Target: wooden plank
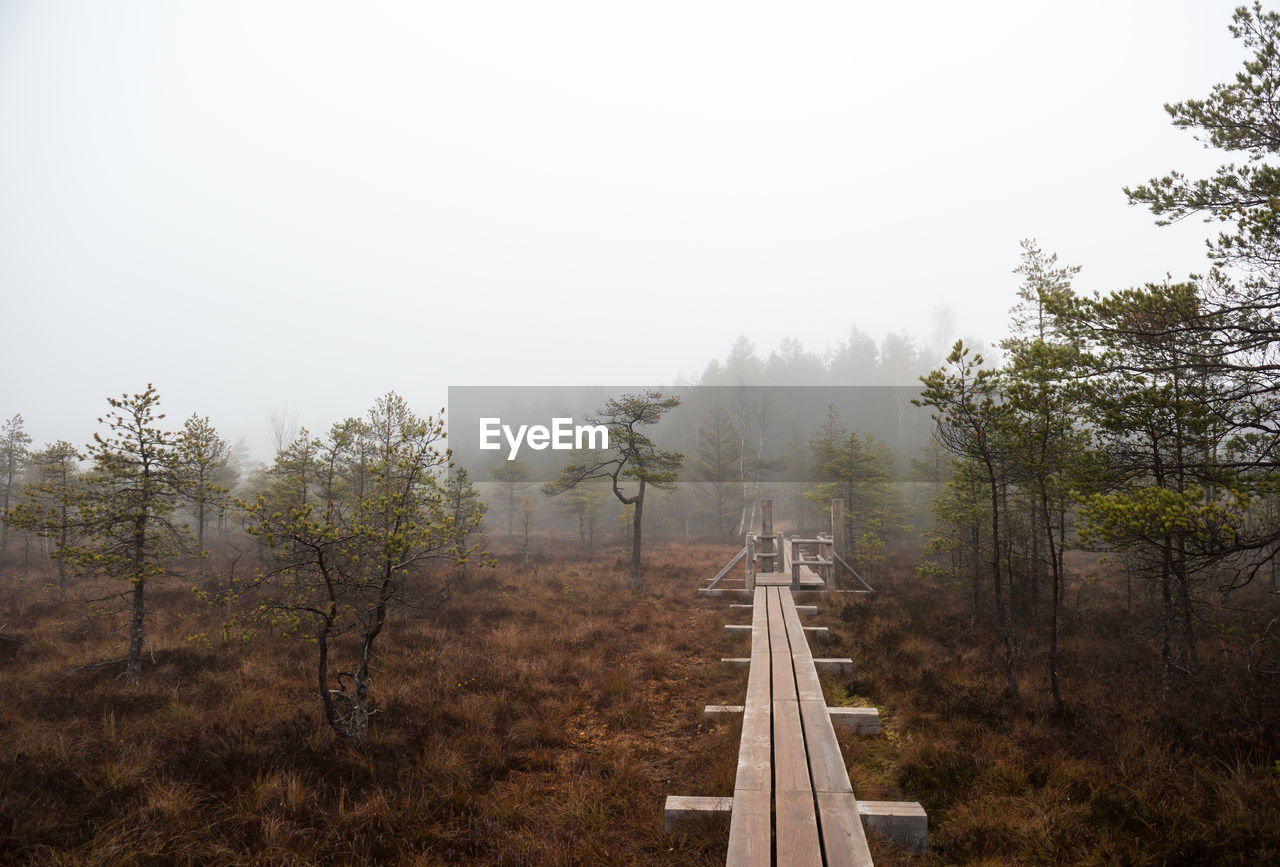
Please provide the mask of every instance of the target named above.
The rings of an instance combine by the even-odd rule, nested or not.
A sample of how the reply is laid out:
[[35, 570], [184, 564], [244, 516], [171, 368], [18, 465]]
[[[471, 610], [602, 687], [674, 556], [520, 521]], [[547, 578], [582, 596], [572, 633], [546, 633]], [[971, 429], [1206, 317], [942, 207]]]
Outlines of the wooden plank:
[[772, 556], [762, 559], [762, 570], [769, 572], [776, 572], [776, 543], [773, 539], [773, 512], [771, 499], [761, 499], [762, 531], [760, 535], [762, 540], [769, 540], [762, 545]]
[[770, 638], [767, 621], [754, 621], [752, 625], [751, 642], [751, 651], [752, 655], [767, 654], [770, 652]]
[[[823, 860], [818, 833], [816, 809], [812, 792], [779, 791], [775, 793], [776, 833], [778, 864], [790, 867], [821, 867]], [[831, 861], [835, 865], [841, 862]]]
[[748, 678], [747, 694], [743, 712], [743, 723], [735, 789], [770, 790], [772, 786], [772, 756], [770, 655], [758, 654], [753, 656]]
[[758, 705], [766, 711], [770, 711], [770, 702], [772, 698], [771, 669], [772, 654], [754, 654], [751, 658], [745, 703], [747, 706]]
[[768, 589], [765, 587], [756, 587], [753, 591], [753, 622], [758, 619], [765, 620], [767, 616], [766, 610], [768, 595]]
[[889, 837], [905, 847], [910, 853], [921, 854], [927, 849], [927, 814], [919, 803], [909, 802], [858, 801], [857, 807], [858, 812], [868, 829]]
[[880, 731], [879, 711], [874, 707], [827, 707], [834, 728], [841, 728], [863, 734], [874, 734]]
[[855, 867], [870, 867], [873, 862], [858, 809], [859, 805], [854, 796], [848, 793], [824, 793], [817, 793], [818, 817], [821, 825], [823, 842], [828, 864]]
[[821, 672], [826, 672], [844, 675], [852, 675], [854, 672], [852, 659], [847, 658], [814, 658], [815, 667]]
[[721, 665], [734, 668], [745, 668], [749, 667], [751, 661], [750, 658], [721, 658], [720, 661]]
[[766, 867], [772, 863], [771, 818], [771, 803], [770, 792], [767, 788], [762, 790], [735, 790], [733, 801], [726, 864], [730, 867]]
[[753, 626], [749, 625], [727, 624], [724, 627], [725, 634], [731, 637], [748, 635], [752, 633]]
[[704, 709], [704, 718], [724, 720], [730, 720], [740, 718], [744, 711], [744, 706], [740, 705], [707, 705]]
[[791, 591], [788, 589], [779, 591], [779, 600], [791, 653], [793, 657], [811, 657], [806, 635], [810, 628], [802, 626]]
[[788, 639], [780, 595], [781, 588], [772, 587], [766, 589], [769, 594], [768, 601], [768, 627], [771, 647], [774, 652], [788, 652]]
[[825, 701], [800, 701], [799, 706], [804, 732], [805, 744], [810, 776], [814, 790], [818, 792], [845, 793], [852, 794], [852, 787]]
[[735, 792], [748, 790], [769, 792], [772, 786], [772, 757], [770, 719], [767, 706], [751, 705], [744, 707], [742, 733], [735, 782]]
[[824, 701], [825, 697], [820, 679], [811, 659], [792, 660], [793, 672], [796, 684], [796, 698], [803, 701]]
[[806, 751], [805, 737], [801, 720], [799, 702], [774, 700], [773, 706], [774, 748], [774, 793], [786, 791], [812, 791]]
[[736, 564], [746, 556], [748, 552], [747, 547], [744, 547], [713, 579], [704, 589], [715, 589], [719, 583], [731, 570]]
[[799, 698], [792, 660], [787, 652], [775, 652], [770, 655], [772, 672], [773, 696], [774, 700], [782, 700], [795, 701]]
[[667, 796], [664, 805], [664, 829], [666, 834], [671, 834], [683, 824], [707, 818], [719, 814], [731, 814], [733, 798], [697, 796]]

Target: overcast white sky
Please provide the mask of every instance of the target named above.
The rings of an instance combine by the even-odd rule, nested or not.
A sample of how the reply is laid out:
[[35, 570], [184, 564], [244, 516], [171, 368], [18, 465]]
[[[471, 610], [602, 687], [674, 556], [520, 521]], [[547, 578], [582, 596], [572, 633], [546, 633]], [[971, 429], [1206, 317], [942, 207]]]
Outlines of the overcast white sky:
[[174, 423], [197, 410], [266, 459], [270, 410], [291, 410], [318, 432], [394, 387], [425, 414], [443, 405], [447, 385], [658, 383], [696, 375], [744, 333], [764, 356], [787, 336], [819, 351], [859, 329], [929, 334], [934, 306], [951, 305], [963, 334], [998, 339], [1015, 291], [1019, 239], [1030, 236], [1082, 270], [1077, 290], [1114, 289], [1203, 269], [1203, 224], [1156, 228], [1148, 212], [1128, 206], [1120, 189], [1175, 168], [1203, 172], [1221, 160], [1169, 124], [1163, 103], [1202, 95], [1238, 70], [1245, 55], [1226, 29], [1237, 0], [772, 3], [614, 2], [56, 2], [0, 0], [0, 417], [22, 412], [35, 440], [88, 440], [108, 396], [156, 384]]

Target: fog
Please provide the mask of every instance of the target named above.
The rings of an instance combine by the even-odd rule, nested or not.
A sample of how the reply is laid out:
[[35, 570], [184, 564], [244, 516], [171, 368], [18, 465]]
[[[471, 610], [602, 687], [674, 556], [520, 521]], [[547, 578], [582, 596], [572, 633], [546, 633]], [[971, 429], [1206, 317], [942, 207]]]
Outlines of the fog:
[[764, 355], [794, 337], [815, 353], [835, 347], [854, 327], [877, 337], [899, 330], [936, 344], [946, 334], [998, 340], [1017, 285], [1018, 240], [1029, 237], [1082, 269], [1078, 291], [1109, 290], [1204, 270], [1202, 223], [1160, 229], [1120, 191], [1176, 167], [1194, 175], [1222, 161], [1170, 125], [1162, 103], [1201, 96], [1238, 69], [1244, 56], [1227, 31], [1232, 2], [900, 4], [586, 3], [8, 3], [0, 4], [0, 278], [4, 315], [0, 416], [22, 412], [37, 446], [50, 439], [88, 440], [109, 396], [156, 383], [174, 425], [195, 410], [267, 459], [273, 409], [319, 431], [395, 388], [423, 413], [439, 410], [450, 386], [692, 382], [742, 334]]

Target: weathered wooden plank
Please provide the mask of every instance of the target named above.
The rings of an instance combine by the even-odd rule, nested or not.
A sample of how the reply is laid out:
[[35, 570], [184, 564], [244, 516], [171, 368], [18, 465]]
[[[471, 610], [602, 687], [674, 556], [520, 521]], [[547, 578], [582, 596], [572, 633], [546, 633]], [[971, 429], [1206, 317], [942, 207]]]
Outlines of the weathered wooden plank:
[[744, 711], [744, 706], [740, 705], [707, 705], [704, 709], [704, 718], [720, 720], [730, 720], [740, 718]]
[[773, 652], [788, 652], [788, 639], [781, 599], [779, 593], [781, 588], [771, 587], [767, 589], [768, 595], [768, 625], [771, 648]]
[[793, 669], [796, 685], [796, 698], [803, 701], [825, 701], [823, 689], [816, 670], [811, 660], [800, 660], [799, 662], [793, 661]]
[[867, 828], [891, 838], [915, 854], [923, 853], [927, 847], [927, 814], [919, 803], [909, 802], [858, 801], [856, 807]]
[[821, 672], [834, 673], [844, 675], [852, 675], [854, 672], [852, 659], [847, 658], [814, 658], [815, 667]]
[[766, 654], [770, 652], [770, 637], [767, 620], [753, 621], [752, 628], [751, 652], [753, 655], [760, 654]]
[[747, 555], [748, 550], [745, 546], [713, 579], [704, 589], [715, 589], [719, 583], [732, 569], [735, 565]]
[[874, 734], [880, 732], [880, 724], [878, 708], [873, 707], [827, 707], [833, 727], [852, 731], [862, 734]]
[[779, 593], [779, 601], [786, 629], [791, 655], [795, 658], [810, 658], [810, 652], [806, 635], [806, 628], [801, 624], [791, 591], [783, 588]]
[[772, 672], [772, 691], [774, 700], [785, 700], [794, 701], [798, 699], [797, 687], [792, 660], [786, 652], [775, 652], [770, 655]]
[[796, 605], [795, 607], [798, 614], [806, 616], [816, 616], [818, 608], [816, 605]]
[[727, 636], [743, 636], [752, 634], [753, 629], [752, 625], [727, 624], [723, 627]]
[[777, 863], [789, 867], [820, 867], [823, 863], [818, 833], [816, 810], [812, 791], [776, 791], [775, 796], [776, 837], [778, 857]]
[[745, 705], [760, 705], [767, 713], [770, 709], [770, 703], [772, 696], [771, 669], [772, 655], [768, 654], [755, 654], [751, 657]]
[[742, 730], [735, 781], [735, 791], [750, 790], [760, 790], [768, 792], [772, 786], [772, 751], [769, 713], [767, 707], [749, 705], [744, 708]]
[[743, 722], [735, 789], [771, 790], [772, 782], [772, 756], [770, 657], [766, 654], [753, 655], [748, 677], [747, 694], [743, 714]]
[[664, 829], [666, 834], [672, 834], [683, 824], [711, 817], [718, 814], [726, 815], [732, 812], [733, 797], [679, 796], [667, 796], [664, 805]]
[[736, 658], [721, 658], [720, 661], [721, 665], [734, 668], [745, 668], [749, 667], [751, 661], [750, 658], [745, 658], [740, 657]]
[[799, 702], [774, 700], [773, 705], [774, 752], [774, 792], [812, 790], [807, 759], [805, 738], [801, 720]]
[[771, 800], [769, 788], [755, 790], [735, 790], [733, 801], [726, 864], [730, 867], [766, 867], [772, 863], [771, 819]]
[[818, 792], [849, 793], [853, 791], [838, 741], [824, 701], [801, 701], [799, 704], [804, 733], [810, 776], [814, 790]]
[[873, 864], [862, 822], [859, 816], [859, 804], [853, 794], [821, 792], [816, 795], [818, 806], [818, 817], [821, 825], [823, 842], [828, 864], [855, 867], [869, 867]]

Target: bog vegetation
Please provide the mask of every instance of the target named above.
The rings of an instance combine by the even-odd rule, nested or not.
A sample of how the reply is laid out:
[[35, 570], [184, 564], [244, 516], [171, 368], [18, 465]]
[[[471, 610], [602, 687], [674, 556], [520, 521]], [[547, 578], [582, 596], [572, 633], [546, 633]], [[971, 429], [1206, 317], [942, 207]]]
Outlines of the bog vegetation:
[[[19, 860], [407, 860], [501, 863], [713, 863], [724, 858], [723, 827], [663, 838], [660, 799], [670, 792], [721, 795], [733, 790], [735, 726], [702, 721], [702, 705], [740, 701], [743, 675], [714, 665], [735, 650], [722, 635], [723, 607], [693, 594], [733, 553], [760, 497], [773, 497], [781, 523], [810, 532], [828, 522], [831, 499], [843, 499], [849, 559], [878, 593], [822, 600], [816, 622], [832, 628], [832, 656], [852, 656], [858, 675], [826, 684], [828, 704], [877, 704], [884, 724], [879, 739], [840, 735], [860, 798], [921, 801], [930, 813], [932, 851], [921, 862], [1262, 863], [1280, 859], [1280, 237], [1280, 115], [1280, 17], [1257, 6], [1237, 11], [1231, 28], [1248, 55], [1243, 71], [1205, 97], [1167, 106], [1174, 123], [1228, 154], [1213, 177], [1191, 179], [1175, 171], [1124, 192], [1164, 222], [1199, 216], [1220, 224], [1206, 274], [1086, 296], [1073, 289], [1081, 269], [1024, 240], [1008, 337], [987, 350], [962, 340], [935, 356], [897, 335], [877, 345], [858, 332], [823, 357], [790, 340], [765, 360], [744, 339], [704, 373], [703, 386], [913, 382], [914, 405], [932, 419], [930, 445], [904, 454], [836, 409], [780, 420], [760, 398], [698, 405], [695, 435], [666, 443], [660, 420], [681, 401], [660, 391], [618, 395], [602, 408], [611, 448], [565, 467], [557, 482], [538, 487], [520, 460], [497, 462], [482, 480], [450, 462], [444, 418], [420, 416], [393, 392], [319, 436], [281, 424], [271, 463], [254, 465], [203, 416], [168, 424], [155, 388], [110, 399], [94, 442], [33, 444], [20, 414], [0, 427], [0, 569], [0, 853]], [[877, 859], [889, 864], [906, 856], [876, 840]]]

